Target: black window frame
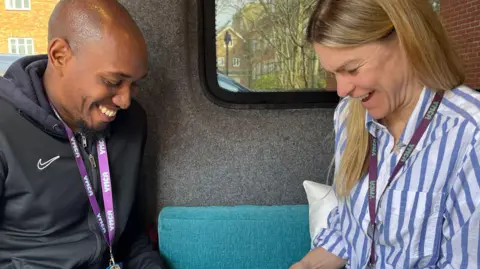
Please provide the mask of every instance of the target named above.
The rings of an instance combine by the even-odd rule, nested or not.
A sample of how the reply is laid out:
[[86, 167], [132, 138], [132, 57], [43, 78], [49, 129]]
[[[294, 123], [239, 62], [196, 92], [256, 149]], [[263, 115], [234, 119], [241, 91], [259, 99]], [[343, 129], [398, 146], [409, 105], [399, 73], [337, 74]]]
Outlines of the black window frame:
[[341, 100], [335, 91], [302, 91], [280, 92], [252, 92], [248, 93], [242, 92], [230, 92], [220, 87], [217, 80], [217, 75], [216, 36], [216, 24], [215, 20], [216, 16], [215, 0], [198, 0], [198, 7], [199, 70], [202, 87], [204, 92], [209, 100], [220, 106], [230, 108], [309, 108], [335, 108], [339, 102]]

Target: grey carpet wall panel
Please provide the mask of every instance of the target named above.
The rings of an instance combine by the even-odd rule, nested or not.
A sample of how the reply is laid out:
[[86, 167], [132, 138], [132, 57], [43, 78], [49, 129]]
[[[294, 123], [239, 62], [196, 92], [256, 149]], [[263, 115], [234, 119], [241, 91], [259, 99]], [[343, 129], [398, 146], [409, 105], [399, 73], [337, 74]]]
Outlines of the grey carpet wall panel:
[[149, 135], [144, 165], [148, 194], [156, 196], [156, 201], [150, 201], [152, 211], [156, 213], [165, 205], [185, 205], [288, 204], [307, 203], [302, 184], [303, 180], [325, 181], [329, 164], [333, 154], [333, 109], [265, 110], [235, 110], [219, 107], [209, 101], [203, 93], [198, 72], [197, 2], [189, 0], [121, 0], [138, 22], [146, 37], [150, 53], [150, 75], [144, 83], [138, 99], [147, 111], [149, 118]]

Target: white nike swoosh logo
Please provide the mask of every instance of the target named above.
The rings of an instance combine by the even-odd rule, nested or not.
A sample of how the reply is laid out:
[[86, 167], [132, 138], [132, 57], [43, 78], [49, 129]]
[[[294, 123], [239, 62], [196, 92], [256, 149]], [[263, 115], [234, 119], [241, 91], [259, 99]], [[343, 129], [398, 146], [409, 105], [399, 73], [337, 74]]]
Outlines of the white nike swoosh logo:
[[38, 163], [37, 164], [37, 168], [40, 170], [44, 170], [46, 168], [55, 161], [61, 157], [59, 156], [57, 156], [53, 158], [43, 163], [42, 164], [42, 159], [39, 159]]

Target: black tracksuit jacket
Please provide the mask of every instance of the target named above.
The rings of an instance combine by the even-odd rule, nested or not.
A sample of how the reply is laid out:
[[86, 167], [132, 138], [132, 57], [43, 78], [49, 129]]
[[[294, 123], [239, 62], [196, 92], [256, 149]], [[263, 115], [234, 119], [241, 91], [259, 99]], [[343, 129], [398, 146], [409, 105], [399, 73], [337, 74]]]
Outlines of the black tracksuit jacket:
[[[105, 269], [108, 265], [108, 248], [94, 216], [67, 136], [62, 124], [55, 116], [48, 103], [42, 81], [47, 62], [47, 55], [35, 55], [22, 58], [13, 63], [0, 81], [0, 269], [10, 269], [31, 268], [35, 269], [52, 268], [64, 269], [79, 268]], [[117, 117], [108, 127], [107, 145], [112, 181], [116, 226], [114, 249], [116, 261], [123, 262], [124, 268], [139, 269], [151, 268], [155, 269], [164, 268], [159, 254], [154, 249], [145, 232], [143, 211], [140, 200], [139, 184], [141, 164], [146, 136], [146, 114], [137, 102], [133, 101], [129, 109], [118, 112]], [[81, 147], [81, 134], [77, 134], [78, 143], [103, 215], [104, 215], [96, 149], [94, 138], [87, 142], [87, 148]], [[90, 163], [89, 154], [95, 157], [95, 163]]]

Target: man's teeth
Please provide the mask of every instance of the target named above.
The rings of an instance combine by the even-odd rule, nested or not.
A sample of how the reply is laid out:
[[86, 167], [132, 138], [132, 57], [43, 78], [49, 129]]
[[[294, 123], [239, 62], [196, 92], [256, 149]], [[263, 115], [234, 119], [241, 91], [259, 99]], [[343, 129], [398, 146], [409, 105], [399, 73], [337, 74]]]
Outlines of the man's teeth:
[[99, 105], [99, 108], [102, 113], [110, 117], [114, 117], [116, 115], [117, 111], [118, 110], [112, 110], [105, 107], [101, 105]]

